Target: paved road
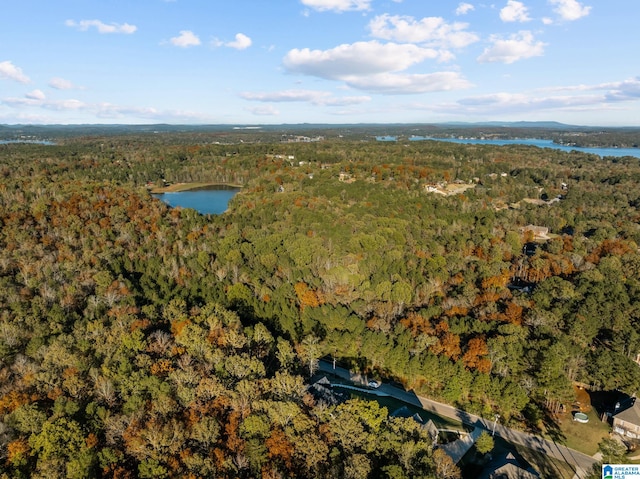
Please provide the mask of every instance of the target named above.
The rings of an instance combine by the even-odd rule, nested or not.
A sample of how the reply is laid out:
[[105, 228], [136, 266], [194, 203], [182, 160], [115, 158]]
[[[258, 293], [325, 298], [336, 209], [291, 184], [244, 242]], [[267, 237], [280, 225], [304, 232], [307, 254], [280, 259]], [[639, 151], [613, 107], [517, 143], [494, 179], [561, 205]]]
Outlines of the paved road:
[[[538, 436], [515, 430], [495, 423], [495, 435], [499, 436], [511, 443], [521, 445], [563, 461], [574, 467], [578, 479], [585, 477], [597, 460], [591, 457], [562, 445], [542, 438]], [[405, 402], [422, 408], [437, 415], [460, 421], [465, 424], [490, 431], [494, 431], [494, 419], [485, 419], [445, 404], [434, 401], [417, 395], [411, 391], [406, 391], [388, 384], [382, 384], [378, 390]], [[348, 370], [338, 366], [334, 369], [332, 363], [328, 361], [321, 360], [319, 364], [320, 370], [354, 382], [360, 382], [364, 380], [361, 376], [353, 374]]]

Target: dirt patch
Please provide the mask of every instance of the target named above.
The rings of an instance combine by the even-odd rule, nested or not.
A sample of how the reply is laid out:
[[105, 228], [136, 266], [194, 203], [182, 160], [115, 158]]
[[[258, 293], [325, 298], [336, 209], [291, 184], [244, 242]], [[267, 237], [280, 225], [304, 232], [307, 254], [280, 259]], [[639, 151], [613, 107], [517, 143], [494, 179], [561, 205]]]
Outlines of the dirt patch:
[[572, 406], [573, 411], [581, 412], [586, 413], [590, 412], [592, 408], [590, 394], [583, 388], [578, 386], [574, 386], [574, 391], [576, 399]]
[[473, 183], [469, 184], [461, 183], [454, 183], [450, 184], [428, 185], [425, 190], [429, 193], [435, 193], [440, 194], [445, 196], [449, 196], [464, 193], [466, 190], [475, 188], [477, 184]]
[[448, 195], [452, 195], [464, 193], [466, 190], [470, 189], [475, 188], [476, 184], [475, 183], [471, 184], [457, 184], [449, 184], [444, 187], [444, 192]]

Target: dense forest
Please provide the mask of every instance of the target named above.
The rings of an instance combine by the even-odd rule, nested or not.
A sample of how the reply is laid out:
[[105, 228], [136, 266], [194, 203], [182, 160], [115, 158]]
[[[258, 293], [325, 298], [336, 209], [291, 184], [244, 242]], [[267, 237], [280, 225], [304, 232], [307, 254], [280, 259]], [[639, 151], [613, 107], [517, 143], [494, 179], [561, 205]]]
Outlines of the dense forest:
[[[305, 383], [323, 356], [489, 418], [496, 412], [511, 427], [540, 432], [561, 406], [573, 400], [573, 384], [631, 394], [639, 391], [640, 315], [640, 159], [631, 157], [609, 158], [521, 146], [495, 147], [434, 142], [386, 143], [367, 141], [367, 134], [322, 132], [321, 142], [256, 141], [253, 132], [212, 132], [66, 137], [55, 145], [5, 144], [0, 146], [0, 478], [295, 477], [455, 477], [457, 472], [413, 419], [390, 418], [386, 409], [360, 399], [334, 404], [313, 396]], [[150, 194], [154, 187], [184, 182], [224, 183], [244, 186], [223, 216], [201, 215], [191, 209], [171, 209]]]

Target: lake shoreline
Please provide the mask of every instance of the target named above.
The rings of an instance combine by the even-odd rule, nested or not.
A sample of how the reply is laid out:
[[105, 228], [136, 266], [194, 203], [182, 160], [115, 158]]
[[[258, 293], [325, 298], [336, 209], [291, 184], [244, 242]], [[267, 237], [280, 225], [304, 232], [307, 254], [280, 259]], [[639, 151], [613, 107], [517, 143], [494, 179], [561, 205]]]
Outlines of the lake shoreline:
[[155, 194], [159, 194], [181, 192], [203, 189], [218, 187], [223, 187], [231, 189], [239, 189], [243, 187], [240, 185], [231, 183], [211, 182], [192, 182], [188, 183], [177, 183], [166, 186], [156, 186], [149, 189], [150, 193]]
[[547, 148], [571, 153], [578, 152], [597, 155], [602, 158], [609, 157], [621, 157], [628, 156], [640, 158], [640, 148], [587, 147], [580, 147], [567, 144], [557, 143], [553, 140], [537, 138], [503, 139], [481, 138], [476, 138], [430, 137], [414, 136], [409, 138], [409, 141], [439, 141], [452, 143], [481, 145], [502, 146], [533, 146], [543, 149]]

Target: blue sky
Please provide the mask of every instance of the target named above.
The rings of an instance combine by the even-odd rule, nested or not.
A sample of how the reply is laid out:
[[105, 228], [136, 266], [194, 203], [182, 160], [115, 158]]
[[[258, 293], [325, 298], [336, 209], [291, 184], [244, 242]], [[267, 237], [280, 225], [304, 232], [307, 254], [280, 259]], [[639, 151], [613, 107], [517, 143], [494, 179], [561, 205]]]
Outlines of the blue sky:
[[639, 2], [628, 0], [502, 0], [494, 2], [431, 0], [54, 0], [5, 0], [0, 17], [0, 123], [118, 123], [227, 124], [440, 122], [449, 121], [557, 121], [579, 125], [640, 126]]

